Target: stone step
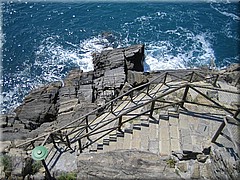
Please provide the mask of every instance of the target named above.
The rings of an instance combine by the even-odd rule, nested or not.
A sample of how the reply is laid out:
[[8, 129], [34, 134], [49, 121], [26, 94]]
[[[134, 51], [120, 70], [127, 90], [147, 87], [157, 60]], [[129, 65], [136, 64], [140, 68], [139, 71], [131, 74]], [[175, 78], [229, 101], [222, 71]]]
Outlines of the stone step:
[[149, 144], [148, 146], [149, 140], [149, 130], [150, 132], [149, 126], [145, 126], [145, 122], [144, 125], [142, 123], [141, 126], [140, 140], [141, 139], [140, 149], [144, 151], [149, 151]]
[[141, 138], [140, 133], [141, 135], [141, 129], [137, 129], [133, 128], [132, 138], [131, 149], [140, 149], [141, 145]]
[[168, 120], [164, 119], [160, 119], [159, 126], [159, 154], [163, 156], [167, 156], [170, 155], [171, 150], [170, 141], [170, 135], [169, 124]]
[[188, 152], [192, 152], [193, 150], [193, 145], [191, 135], [191, 133], [189, 129], [180, 129], [181, 143], [181, 149], [184, 151]]
[[132, 133], [128, 131], [125, 130], [124, 134], [123, 149], [131, 149], [132, 147]]
[[180, 108], [179, 115], [179, 121], [180, 139], [182, 150], [187, 152], [188, 151], [198, 152], [200, 153], [203, 151], [204, 147], [209, 146], [209, 142], [210, 142], [214, 134], [217, 130], [223, 120], [224, 113], [221, 111], [214, 108], [201, 106], [198, 105], [186, 104], [184, 105], [185, 109]]
[[[94, 129], [101, 128], [95, 131], [99, 133], [90, 136], [90, 140], [95, 141], [97, 138], [98, 140], [92, 144], [89, 151], [91, 152], [95, 152], [99, 150], [104, 150], [104, 143], [106, 143], [106, 139], [109, 139], [109, 143], [110, 142], [110, 138], [111, 133], [109, 134], [106, 132], [112, 131], [108, 129], [115, 127], [116, 121], [117, 120], [111, 121], [110, 120], [115, 117], [112, 113], [105, 113], [103, 114], [95, 119], [95, 120], [91, 122], [89, 132], [94, 131]], [[110, 123], [105, 126], [101, 127], [103, 124], [108, 123], [108, 122]], [[99, 137], [104, 136], [101, 138]], [[109, 138], [106, 138], [107, 137]], [[101, 139], [98, 139], [99, 138]]]
[[124, 132], [117, 132], [117, 147], [115, 148], [119, 149], [123, 149], [124, 143]]
[[[89, 151], [104, 150], [113, 150], [117, 148], [128, 148], [141, 149], [149, 150], [149, 147], [153, 151], [157, 153], [159, 144], [158, 139], [158, 121], [154, 120], [153, 119], [149, 126], [149, 120], [146, 120], [142, 121], [140, 117], [135, 119], [131, 120], [131, 122], [125, 124], [122, 128], [124, 132], [124, 136], [122, 137], [117, 138], [117, 136], [115, 136], [109, 135], [108, 138], [101, 138], [101, 139], [97, 141], [97, 145], [92, 145], [90, 149], [92, 149]], [[117, 105], [116, 108], [113, 108], [113, 111], [115, 114], [120, 112], [124, 109], [128, 109], [136, 105], [128, 101], [124, 101], [123, 103]], [[107, 120], [109, 115], [104, 114], [100, 117], [96, 119], [94, 124], [90, 125], [95, 128], [97, 128], [103, 120], [103, 119]], [[150, 97], [143, 93], [141, 93], [136, 97], [134, 99], [135, 102], [140, 101], [147, 99], [147, 100], [151, 99]], [[153, 89], [149, 91], [149, 94], [154, 95], [162, 86], [162, 84], [157, 84]], [[129, 119], [134, 117], [135, 115], [126, 115], [128, 116], [123, 116], [123, 122]], [[142, 108], [140, 108], [131, 112], [131, 114], [138, 114], [140, 113]], [[141, 130], [142, 126], [146, 127], [145, 128], [145, 132], [147, 132], [150, 134], [144, 134], [144, 136], [142, 135]], [[159, 114], [155, 114], [153, 113], [155, 119], [159, 119]], [[153, 139], [152, 140], [149, 144], [149, 139]], [[151, 131], [147, 131], [150, 127]], [[119, 138], [119, 142], [117, 142], [118, 140]]]
[[109, 144], [108, 151], [112, 151], [117, 149], [117, 131], [114, 131], [110, 133], [109, 136]]
[[148, 146], [148, 150], [153, 153], [158, 154], [159, 152], [159, 146], [160, 142], [159, 144], [159, 138], [155, 138], [153, 139], [149, 139]]
[[162, 85], [161, 83], [159, 84], [154, 85], [154, 87], [147, 91], [148, 90], [146, 90], [133, 98], [133, 101], [137, 103], [137, 102], [142, 101], [142, 102], [148, 100], [152, 99], [152, 97], [155, 97], [157, 92], [161, 89]]
[[170, 137], [171, 151], [174, 152], [181, 152], [180, 141], [179, 126], [179, 119], [175, 117], [169, 116], [169, 129]]
[[129, 104], [131, 104], [131, 102], [129, 101], [122, 101], [121, 103], [117, 104], [117, 106], [113, 108], [113, 111], [117, 116], [118, 114], [119, 113], [124, 109], [128, 108]]

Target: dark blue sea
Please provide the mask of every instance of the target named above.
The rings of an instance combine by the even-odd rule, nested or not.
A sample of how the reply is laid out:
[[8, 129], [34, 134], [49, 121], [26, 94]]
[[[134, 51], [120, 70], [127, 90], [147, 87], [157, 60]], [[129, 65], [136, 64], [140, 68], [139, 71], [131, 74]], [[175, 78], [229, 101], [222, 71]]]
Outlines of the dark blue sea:
[[85, 71], [93, 70], [91, 53], [100, 52], [104, 49], [109, 49], [127, 46], [140, 43], [145, 45], [145, 71], [153, 71], [163, 69], [176, 69], [195, 68], [210, 64], [211, 59], [215, 61], [217, 68], [223, 68], [231, 64], [239, 61], [239, 47], [240, 37], [239, 33], [240, 11], [240, 3], [236, 1], [232, 2], [226, 0], [202, 2], [194, 1], [188, 3], [184, 2], [173, 3], [169, 2], [123, 2], [119, 3], [111, 2], [97, 2], [87, 3], [83, 1], [79, 2], [49, 2], [45, 1], [33, 2], [26, 2], [22, 0], [18, 2], [14, 1], [5, 1], [1, 3], [2, 21], [2, 31], [0, 35], [2, 40], [2, 78], [1, 113], [7, 113], [22, 102], [24, 96], [31, 90], [48, 82], [61, 80], [66, 75], [69, 70], [77, 67]]

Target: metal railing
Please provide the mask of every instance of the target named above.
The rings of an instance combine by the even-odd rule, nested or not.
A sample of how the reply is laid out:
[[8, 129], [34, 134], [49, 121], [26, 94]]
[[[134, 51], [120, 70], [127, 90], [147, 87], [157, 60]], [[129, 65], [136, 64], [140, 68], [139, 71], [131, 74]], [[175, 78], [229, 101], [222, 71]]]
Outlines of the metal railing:
[[[219, 75], [215, 73], [208, 73], [197, 70], [195, 71], [186, 70], [184, 71], [178, 71], [178, 73], [174, 73], [174, 71], [167, 71], [154, 78], [149, 82], [134, 88], [129, 91], [106, 103], [102, 106], [61, 127], [20, 144], [16, 147], [22, 147], [31, 149], [35, 147], [37, 142], [43, 145], [51, 142], [57, 149], [59, 144], [64, 144], [68, 150], [68, 148], [74, 150], [71, 144], [77, 143], [80, 152], [87, 148], [116, 130], [120, 131], [123, 124], [135, 118], [145, 114], [152, 116], [154, 111], [155, 110], [175, 105], [183, 107], [185, 103], [189, 103], [221, 109], [233, 118], [237, 120], [237, 117], [239, 113], [239, 109], [226, 107], [209, 97], [198, 89], [204, 89], [222, 91], [229, 93], [239, 94], [238, 92], [220, 89], [216, 87], [216, 85]], [[186, 98], [190, 89], [199, 94], [213, 104], [205, 104], [191, 101]], [[174, 100], [170, 101], [164, 100], [164, 98], [178, 91], [183, 91], [183, 97], [179, 100]], [[205, 86], [201, 86], [193, 83], [199, 81], [204, 81], [209, 82], [215, 87]], [[145, 106], [145, 110], [137, 114], [132, 112]], [[90, 117], [97, 114], [102, 110], [102, 115], [92, 119]], [[147, 97], [140, 99], [137, 98], [142, 93]], [[123, 116], [131, 116], [128, 120], [123, 120]], [[119, 101], [128, 96], [129, 101]], [[161, 106], [155, 102], [165, 103]], [[157, 90], [153, 92], [153, 88], [157, 88]], [[173, 82], [178, 82], [177, 84], [173, 84]], [[165, 89], [161, 88], [165, 85]], [[120, 111], [117, 107], [121, 107]], [[130, 104], [134, 106], [129, 107]]]

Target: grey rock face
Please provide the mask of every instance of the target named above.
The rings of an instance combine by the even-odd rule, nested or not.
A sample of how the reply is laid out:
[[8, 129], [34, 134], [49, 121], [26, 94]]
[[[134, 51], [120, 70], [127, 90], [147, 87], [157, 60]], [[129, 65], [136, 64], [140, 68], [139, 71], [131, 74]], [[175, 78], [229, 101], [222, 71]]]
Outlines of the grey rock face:
[[[133, 77], [134, 72], [138, 71], [143, 72], [144, 68], [143, 69], [144, 53], [144, 45], [135, 45], [126, 48], [122, 48], [114, 50], [115, 51], [110, 50], [104, 51], [101, 54], [94, 56], [93, 62], [94, 64], [94, 81], [95, 99], [102, 101], [107, 101], [116, 97], [125, 83], [130, 80], [133, 84], [140, 78], [137, 78], [137, 74]], [[131, 73], [127, 72], [131, 69]], [[130, 79], [128, 77], [129, 74]]]
[[175, 169], [167, 167], [166, 157], [164, 158], [152, 153], [148, 152], [139, 151], [133, 150], [120, 150], [116, 151], [103, 153], [81, 154], [78, 158], [78, 175], [77, 179], [180, 179], [180, 177], [175, 173]]
[[[16, 116], [8, 115], [1, 117], [1, 127], [3, 130], [4, 136], [4, 140], [12, 140], [16, 138], [23, 139], [30, 136], [34, 137], [45, 130], [43, 124], [51, 123], [49, 128], [59, 127], [77, 118], [78, 118], [91, 111], [98, 106], [118, 96], [122, 88], [127, 81], [127, 71], [130, 70], [132, 75], [136, 71], [143, 71], [144, 49], [144, 45], [137, 45], [129, 47], [102, 51], [102, 53], [93, 56], [94, 71], [88, 72], [84, 72], [79, 69], [75, 69], [69, 72], [68, 76], [61, 82], [55, 82], [36, 89], [28, 94], [21, 105], [15, 109]], [[138, 83], [143, 81], [138, 78], [142, 76], [137, 74], [130, 77], [132, 83], [138, 82]]]
[[57, 100], [59, 92], [61, 85], [58, 81], [57, 83], [53, 83], [47, 86], [42, 87], [30, 93], [24, 100], [23, 104], [20, 106], [15, 110], [16, 114], [16, 118], [25, 123], [31, 122], [36, 123], [40, 125], [41, 123], [54, 121], [56, 119], [57, 111]]

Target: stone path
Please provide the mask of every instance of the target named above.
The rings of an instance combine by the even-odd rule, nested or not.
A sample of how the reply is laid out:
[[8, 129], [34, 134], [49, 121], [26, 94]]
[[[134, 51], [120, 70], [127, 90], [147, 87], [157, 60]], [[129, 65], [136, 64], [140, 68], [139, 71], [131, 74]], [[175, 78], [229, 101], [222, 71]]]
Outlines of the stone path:
[[[153, 105], [155, 109], [150, 116], [150, 111], [143, 113], [150, 106], [147, 104], [129, 112], [127, 112], [138, 105], [150, 101], [155, 97], [171, 90], [171, 86], [176, 87], [182, 83], [176, 84], [175, 82], [169, 85], [157, 84], [148, 92], [150, 93], [143, 92], [131, 98], [127, 97], [124, 97], [122, 102], [118, 103], [113, 109], [113, 113], [105, 113], [95, 119], [92, 125], [93, 129], [101, 126], [101, 124], [122, 114], [122, 122], [126, 122], [121, 127], [121, 132], [118, 128], [105, 136], [104, 137], [105, 132], [104, 131], [90, 137], [94, 141], [97, 137], [103, 136], [90, 146], [82, 151], [84, 152], [78, 157], [82, 158], [86, 154], [106, 153], [114, 151], [134, 151], [149, 152], [164, 157], [170, 157], [171, 155], [175, 155], [181, 160], [188, 158], [189, 154], [201, 154], [211, 146], [211, 139], [221, 124], [224, 117], [229, 114], [222, 110], [217, 109], [200, 105], [185, 103], [183, 107], [177, 106], [168, 106], [164, 108], [158, 109], [158, 107], [163, 106], [164, 102], [157, 102]], [[189, 162], [179, 162], [177, 168], [183, 171], [188, 166], [193, 168], [192, 174], [187, 174], [180, 171], [182, 177], [184, 176], [188, 178], [200, 178], [200, 174], [205, 174], [204, 177], [210, 177], [206, 169], [208, 169], [207, 165], [200, 165], [196, 163], [189, 164]], [[192, 90], [189, 90], [187, 98], [198, 102], [212, 104], [209, 100], [205, 99]], [[235, 125], [231, 124], [228, 129], [224, 129], [223, 133], [236, 137], [236, 135], [239, 131]], [[169, 101], [178, 99], [184, 94], [184, 89], [172, 95], [167, 96], [163, 99]], [[229, 140], [220, 135], [218, 142], [224, 144], [229, 147], [234, 147], [234, 144], [229, 145]], [[113, 121], [100, 130], [107, 130], [108, 128], [115, 127], [118, 121]], [[58, 159], [58, 163], [63, 163], [68, 156], [63, 156]], [[206, 94], [210, 91], [202, 90]], [[239, 139], [235, 138], [238, 143]], [[70, 155], [69, 156], [74, 156], [74, 153]], [[53, 168], [57, 169], [58, 165]], [[72, 167], [76, 168], [76, 164]], [[231, 132], [228, 131], [230, 127]], [[219, 100], [223, 102], [221, 98]], [[209, 84], [204, 85], [209, 86]], [[77, 148], [77, 143], [75, 149]]]

